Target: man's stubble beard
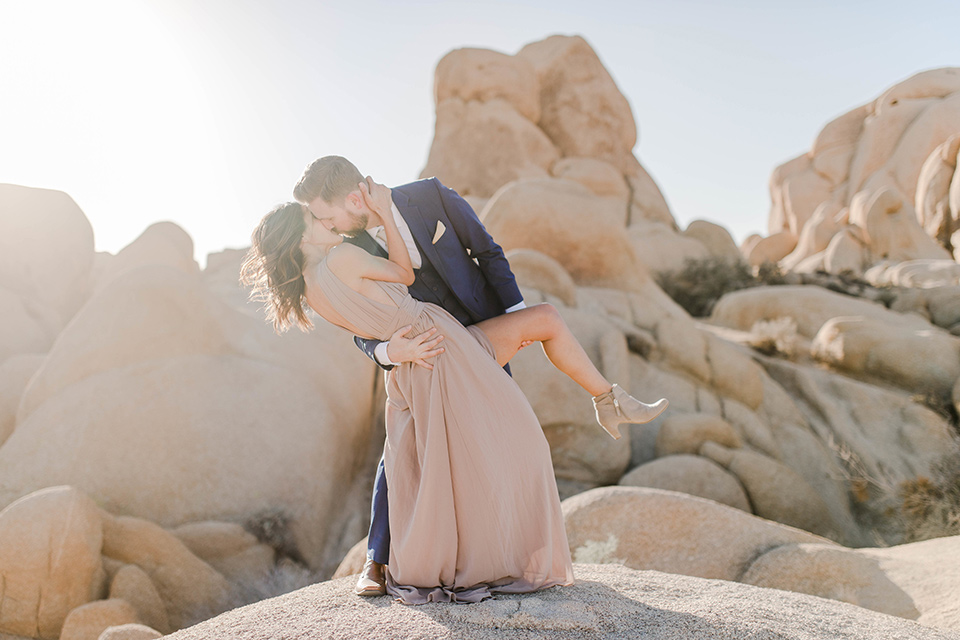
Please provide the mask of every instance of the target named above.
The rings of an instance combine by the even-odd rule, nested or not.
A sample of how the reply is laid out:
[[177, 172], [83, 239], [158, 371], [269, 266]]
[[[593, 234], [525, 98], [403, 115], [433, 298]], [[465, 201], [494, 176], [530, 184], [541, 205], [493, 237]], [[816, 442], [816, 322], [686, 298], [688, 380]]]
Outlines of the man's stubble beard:
[[350, 213], [351, 221], [355, 224], [351, 228], [343, 231], [338, 230], [337, 233], [346, 237], [355, 238], [357, 237], [366, 230], [369, 219], [369, 215], [365, 213], [357, 214]]

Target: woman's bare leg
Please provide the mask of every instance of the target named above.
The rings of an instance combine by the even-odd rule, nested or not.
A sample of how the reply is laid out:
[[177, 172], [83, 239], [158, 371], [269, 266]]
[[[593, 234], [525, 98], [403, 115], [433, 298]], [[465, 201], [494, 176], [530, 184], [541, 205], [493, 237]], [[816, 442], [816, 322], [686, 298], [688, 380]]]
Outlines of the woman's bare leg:
[[547, 357], [554, 366], [575, 381], [593, 396], [601, 395], [611, 390], [612, 385], [595, 367], [556, 309], [551, 304], [540, 304], [483, 321], [475, 325], [483, 330], [493, 345], [499, 365], [504, 365], [517, 353], [522, 342], [528, 340], [541, 341]]

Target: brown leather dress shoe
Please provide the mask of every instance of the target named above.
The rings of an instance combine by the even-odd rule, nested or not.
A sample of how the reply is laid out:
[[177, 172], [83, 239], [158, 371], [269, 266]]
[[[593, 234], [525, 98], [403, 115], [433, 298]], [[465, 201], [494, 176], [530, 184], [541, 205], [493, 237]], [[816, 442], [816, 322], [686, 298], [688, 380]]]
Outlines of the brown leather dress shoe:
[[374, 562], [372, 559], [368, 558], [365, 562], [355, 589], [355, 593], [362, 596], [381, 596], [386, 594], [385, 583], [385, 578], [382, 564]]

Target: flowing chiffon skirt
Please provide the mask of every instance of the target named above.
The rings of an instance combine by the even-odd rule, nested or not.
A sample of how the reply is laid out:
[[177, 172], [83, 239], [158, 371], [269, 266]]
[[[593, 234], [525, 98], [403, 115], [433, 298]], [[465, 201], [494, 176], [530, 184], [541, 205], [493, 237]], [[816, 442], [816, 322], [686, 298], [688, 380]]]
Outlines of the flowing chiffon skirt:
[[350, 322], [369, 335], [384, 340], [400, 327], [411, 323], [415, 335], [436, 326], [446, 350], [434, 358], [432, 371], [408, 362], [387, 371], [386, 440], [384, 454], [391, 536], [390, 559], [386, 568], [387, 592], [404, 603], [449, 602], [477, 602], [495, 593], [529, 592], [553, 586], [573, 584], [572, 566], [548, 444], [531, 406], [514, 380], [497, 364], [491, 343], [478, 327], [465, 328], [443, 308], [414, 300], [401, 284], [378, 283], [396, 304], [390, 306], [363, 296], [340, 281], [323, 263], [318, 267], [319, 283], [333, 306]]

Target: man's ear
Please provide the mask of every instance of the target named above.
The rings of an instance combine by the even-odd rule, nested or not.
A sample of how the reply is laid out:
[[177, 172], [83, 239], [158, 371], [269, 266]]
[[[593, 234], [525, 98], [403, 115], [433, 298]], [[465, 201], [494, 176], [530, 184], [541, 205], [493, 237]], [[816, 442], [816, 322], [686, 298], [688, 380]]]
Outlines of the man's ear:
[[364, 199], [358, 189], [347, 194], [345, 198], [345, 202], [350, 204], [355, 210], [362, 210], [364, 203]]

